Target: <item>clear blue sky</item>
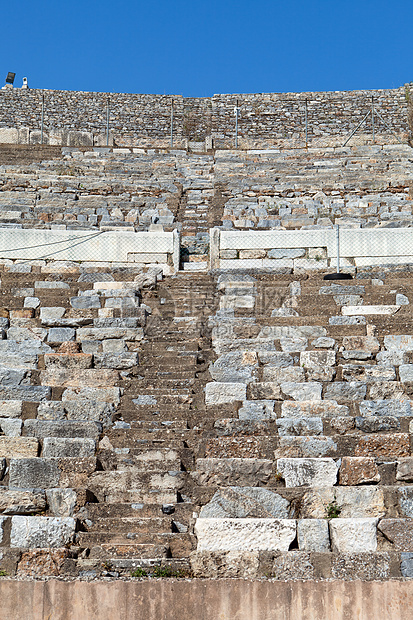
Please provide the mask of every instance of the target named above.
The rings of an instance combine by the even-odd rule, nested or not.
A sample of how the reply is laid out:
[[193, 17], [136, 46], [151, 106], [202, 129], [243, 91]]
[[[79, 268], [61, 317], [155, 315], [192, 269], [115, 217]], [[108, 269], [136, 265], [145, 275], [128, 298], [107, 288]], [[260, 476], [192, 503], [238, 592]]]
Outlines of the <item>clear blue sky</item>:
[[235, 0], [119, 0], [115, 3], [107, 0], [15, 0], [1, 4], [2, 31], [0, 40], [1, 64], [0, 82], [4, 83], [8, 70], [16, 73], [16, 87], [21, 85], [23, 76], [27, 76], [32, 88], [118, 92], [182, 94], [186, 96], [209, 96], [215, 93], [287, 92], [392, 88], [413, 80], [413, 0], [403, 0]]

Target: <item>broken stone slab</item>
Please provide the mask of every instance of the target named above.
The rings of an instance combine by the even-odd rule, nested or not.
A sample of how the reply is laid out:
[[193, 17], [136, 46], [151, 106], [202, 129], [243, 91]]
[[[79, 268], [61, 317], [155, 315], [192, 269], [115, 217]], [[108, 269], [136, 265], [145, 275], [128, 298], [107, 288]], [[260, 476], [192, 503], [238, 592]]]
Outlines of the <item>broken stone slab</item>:
[[275, 400], [263, 400], [247, 401], [249, 400], [242, 402], [242, 407], [238, 411], [238, 415], [240, 420], [262, 420], [273, 419], [275, 416], [274, 412], [274, 408]]
[[0, 436], [0, 457], [17, 459], [37, 456], [39, 447], [39, 443], [36, 438], [22, 437], [16, 437]]
[[252, 518], [238, 519], [203, 519], [196, 520], [194, 531], [198, 541], [197, 551], [287, 551], [296, 536], [296, 521], [291, 519], [256, 519]]
[[380, 481], [380, 477], [376, 463], [374, 458], [370, 457], [343, 457], [341, 463], [339, 475], [339, 481], [341, 485], [354, 486], [362, 484], [377, 483]]
[[23, 516], [13, 516], [11, 520], [11, 525], [10, 546], [21, 548], [39, 548], [62, 547], [73, 542], [76, 522], [74, 518]]
[[102, 426], [99, 422], [79, 420], [63, 420], [59, 421], [47, 420], [29, 419], [24, 422], [24, 436], [29, 437], [45, 438], [49, 437], [72, 438], [88, 438], [97, 441], [102, 430]]
[[378, 518], [336, 518], [329, 521], [329, 525], [332, 548], [333, 552], [344, 553], [351, 553], [374, 552], [377, 550], [377, 528]]
[[86, 438], [70, 438], [50, 437], [46, 437], [43, 441], [42, 457], [46, 458], [57, 457], [76, 457], [80, 458], [87, 457], [95, 457], [96, 443], [94, 439]]
[[264, 459], [230, 458], [226, 459], [208, 458], [196, 459], [196, 470], [191, 473], [192, 478], [200, 485], [227, 486], [261, 486], [269, 482], [270, 478], [274, 475], [273, 461]]
[[20, 458], [20, 459], [10, 459], [9, 482], [10, 488], [43, 488], [58, 487], [60, 478], [60, 472], [57, 461], [43, 458]]
[[298, 437], [280, 437], [278, 447], [274, 453], [275, 458], [290, 457], [308, 458], [327, 456], [335, 456], [337, 451], [337, 445], [331, 437], [316, 436]]
[[307, 368], [313, 368], [335, 366], [335, 352], [328, 350], [326, 351], [305, 351], [300, 353], [300, 366]]
[[413, 457], [407, 457], [403, 458], [399, 458], [397, 461], [396, 480], [400, 481], [411, 482], [413, 481]]
[[359, 305], [357, 306], [342, 306], [342, 313], [344, 316], [365, 315], [393, 315], [398, 312], [401, 306], [397, 305], [373, 305], [367, 306]]
[[281, 385], [281, 389], [284, 394], [298, 401], [321, 400], [322, 384], [315, 382], [283, 382]]
[[27, 384], [30, 374], [27, 368], [12, 368], [8, 367], [0, 366], [0, 384], [5, 387], [11, 386], [15, 386]]
[[8, 489], [10, 488], [0, 486], [0, 514], [7, 515], [29, 515], [35, 513], [44, 511], [46, 507], [46, 503], [45, 492], [40, 489]]
[[50, 512], [56, 517], [71, 517], [73, 516], [77, 501], [77, 494], [73, 489], [67, 488], [46, 489], [46, 497]]
[[335, 400], [326, 400], [292, 401], [285, 400], [281, 406], [281, 416], [289, 418], [294, 417], [300, 418], [307, 417], [335, 418], [341, 416], [349, 416], [349, 408], [344, 405], [338, 405]]
[[247, 399], [246, 392], [247, 385], [244, 383], [230, 383], [214, 382], [212, 383], [207, 383], [205, 387], [205, 404], [209, 406], [232, 403], [239, 401], [244, 401]]
[[11, 437], [18, 437], [21, 435], [22, 425], [22, 420], [16, 419], [0, 418], [0, 429], [6, 436]]
[[301, 487], [305, 486], [324, 487], [334, 486], [337, 481], [338, 464], [331, 458], [279, 458], [277, 461], [277, 470], [284, 478], [286, 487]]
[[317, 417], [293, 417], [291, 418], [283, 417], [275, 421], [278, 429], [278, 434], [281, 436], [305, 436], [322, 435], [323, 431], [323, 423], [321, 418]]
[[413, 335], [388, 335], [384, 337], [384, 345], [387, 351], [394, 351], [413, 352]]
[[333, 400], [347, 402], [361, 401], [365, 398], [367, 391], [367, 386], [365, 382], [350, 381], [338, 382], [338, 381], [327, 385], [324, 390], [324, 399], [329, 400]]
[[324, 519], [329, 516], [329, 508], [332, 504], [339, 509], [341, 518], [348, 518], [383, 517], [386, 512], [383, 491], [380, 487], [374, 486], [362, 486], [358, 487], [344, 486], [333, 487], [314, 488], [307, 491], [303, 497], [301, 505], [301, 512], [300, 516], [303, 518], [315, 518]]
[[299, 549], [304, 551], [321, 553], [330, 551], [330, 542], [328, 521], [324, 519], [299, 519], [297, 522], [297, 536]]
[[412, 405], [410, 400], [387, 399], [385, 400], [371, 400], [361, 401], [358, 403], [360, 416], [379, 416], [412, 417], [413, 413]]
[[200, 513], [200, 518], [278, 518], [283, 519], [289, 517], [289, 502], [284, 498], [278, 494], [270, 490], [257, 487], [229, 487], [218, 490], [209, 503], [202, 507]]
[[244, 351], [234, 352], [236, 351], [220, 356], [209, 368], [209, 373], [214, 381], [228, 383], [248, 383], [255, 380], [257, 374], [258, 362], [257, 354], [252, 351]]

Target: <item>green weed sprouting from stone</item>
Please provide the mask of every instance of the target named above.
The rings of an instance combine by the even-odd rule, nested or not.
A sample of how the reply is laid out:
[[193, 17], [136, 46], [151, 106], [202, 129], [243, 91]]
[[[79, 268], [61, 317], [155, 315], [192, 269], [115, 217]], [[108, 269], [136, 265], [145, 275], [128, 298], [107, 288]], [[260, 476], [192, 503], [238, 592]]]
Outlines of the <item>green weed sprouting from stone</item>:
[[3, 577], [8, 576], [9, 573], [8, 572], [4, 570], [0, 570], [0, 577]]
[[342, 510], [341, 506], [338, 505], [336, 500], [335, 499], [326, 506], [327, 518], [331, 519], [334, 518], [338, 518], [340, 515]]
[[140, 567], [138, 567], [138, 568], [131, 572], [131, 577], [140, 578], [147, 577], [148, 575], [147, 571], [144, 569]]

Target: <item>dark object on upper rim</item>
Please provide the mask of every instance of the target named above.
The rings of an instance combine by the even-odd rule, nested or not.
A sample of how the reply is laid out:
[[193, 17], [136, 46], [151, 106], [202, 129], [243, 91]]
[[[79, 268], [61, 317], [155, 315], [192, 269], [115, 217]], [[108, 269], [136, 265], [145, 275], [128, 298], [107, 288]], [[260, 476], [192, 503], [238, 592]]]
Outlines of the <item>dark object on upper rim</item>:
[[339, 272], [341, 273], [337, 273], [329, 274], [325, 275], [323, 279], [326, 280], [348, 280], [353, 279], [352, 275], [348, 273], [343, 273]]
[[13, 84], [14, 82], [15, 76], [16, 74], [12, 72], [8, 72], [8, 74], [6, 78], [6, 83]]

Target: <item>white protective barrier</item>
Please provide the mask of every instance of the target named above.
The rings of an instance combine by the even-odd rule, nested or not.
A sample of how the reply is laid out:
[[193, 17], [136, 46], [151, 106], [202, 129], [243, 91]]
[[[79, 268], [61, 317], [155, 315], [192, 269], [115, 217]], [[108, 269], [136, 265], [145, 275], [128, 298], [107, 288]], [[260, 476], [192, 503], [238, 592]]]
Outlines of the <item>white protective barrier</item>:
[[[344, 264], [359, 267], [386, 265], [413, 264], [413, 228], [394, 228], [352, 229], [339, 227], [339, 245], [337, 239], [337, 229], [273, 231], [229, 231], [216, 228], [210, 230], [210, 269], [246, 269], [251, 268], [268, 270], [281, 268], [310, 267], [314, 258], [308, 259], [311, 249], [316, 248], [323, 250], [322, 259], [316, 260], [319, 268], [336, 266], [338, 246], [340, 259]], [[285, 250], [285, 258], [279, 258], [280, 252], [275, 258], [273, 250]], [[301, 257], [289, 258], [289, 252], [293, 257], [293, 250], [302, 250]], [[256, 256], [251, 255], [255, 252]]]
[[173, 273], [179, 270], [180, 242], [178, 232], [157, 232], [107, 231], [81, 231], [37, 229], [20, 229], [0, 228], [0, 259], [6, 259], [27, 261], [40, 259], [49, 260], [89, 262], [101, 262], [144, 263], [148, 264], [157, 263], [170, 266]]

